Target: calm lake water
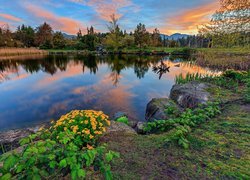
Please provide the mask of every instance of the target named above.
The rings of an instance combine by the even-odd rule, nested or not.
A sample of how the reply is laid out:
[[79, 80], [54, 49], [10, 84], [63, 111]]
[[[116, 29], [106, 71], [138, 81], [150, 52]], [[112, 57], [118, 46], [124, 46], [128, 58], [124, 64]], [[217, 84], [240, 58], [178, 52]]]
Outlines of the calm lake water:
[[[73, 109], [88, 109], [101, 110], [112, 117], [118, 111], [127, 112], [132, 119], [137, 120], [144, 121], [144, 117], [147, 103], [153, 98], [167, 97], [174, 82], [176, 75], [190, 73], [211, 73], [210, 69], [205, 69], [186, 61], [179, 57], [169, 57], [153, 56], [149, 57], [129, 56], [105, 56], [101, 57], [89, 56], [40, 56], [24, 57], [16, 57], [11, 60], [0, 60], [0, 130], [25, 127], [34, 125], [49, 121], [57, 118]], [[163, 63], [170, 67], [169, 72], [163, 73], [161, 77], [158, 73], [153, 71], [153, 67]]]

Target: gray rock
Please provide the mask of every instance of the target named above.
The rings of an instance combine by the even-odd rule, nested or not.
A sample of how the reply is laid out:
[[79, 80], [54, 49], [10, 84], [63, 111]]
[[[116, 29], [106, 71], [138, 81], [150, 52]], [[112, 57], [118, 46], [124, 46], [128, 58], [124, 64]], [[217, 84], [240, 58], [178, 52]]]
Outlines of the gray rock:
[[23, 138], [28, 136], [33, 133], [33, 132], [27, 129], [19, 129], [17, 130], [12, 130], [4, 132], [1, 132], [0, 135], [0, 143], [3, 147], [5, 152], [11, 150], [20, 146], [19, 144], [19, 140]]
[[114, 121], [111, 121], [111, 125], [110, 126], [107, 130], [108, 135], [110, 133], [116, 132], [120, 132], [130, 134], [136, 134], [136, 131], [134, 129], [123, 123]]
[[128, 117], [127, 113], [126, 112], [118, 111], [120, 112], [116, 112], [114, 115], [114, 120], [116, 120], [121, 117], [125, 116]]
[[[19, 142], [21, 139], [26, 137], [37, 132], [41, 127], [48, 127], [47, 123], [42, 125], [40, 125], [23, 129], [10, 130], [8, 131], [0, 132], [0, 145], [3, 145], [4, 151], [9, 151], [16, 148], [20, 146], [19, 143]], [[2, 153], [2, 149], [0, 149], [0, 154]]]
[[206, 104], [212, 98], [210, 94], [206, 89], [210, 87], [211, 85], [206, 83], [196, 82], [198, 81], [193, 81], [185, 84], [175, 85], [174, 85], [171, 90], [170, 94], [170, 98], [176, 102], [177, 104], [183, 108], [194, 108], [198, 106], [200, 104]]
[[[176, 105], [174, 101], [173, 101], [168, 98], [155, 98], [151, 100], [147, 105], [146, 111], [146, 115], [145, 116], [147, 121], [160, 120], [166, 120], [170, 118], [175, 117], [181, 112], [180, 108]], [[168, 111], [169, 109], [169, 113]], [[171, 109], [171, 113], [170, 111]]]
[[139, 134], [145, 134], [144, 129], [143, 131], [143, 127], [145, 123], [146, 122], [138, 122], [135, 128], [136, 132]]

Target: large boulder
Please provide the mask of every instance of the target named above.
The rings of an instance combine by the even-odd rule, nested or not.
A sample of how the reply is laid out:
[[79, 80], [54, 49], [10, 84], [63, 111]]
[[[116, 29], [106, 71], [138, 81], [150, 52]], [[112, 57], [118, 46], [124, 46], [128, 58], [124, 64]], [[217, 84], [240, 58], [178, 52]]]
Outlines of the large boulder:
[[175, 102], [168, 98], [155, 98], [151, 100], [147, 105], [146, 111], [146, 115], [145, 116], [147, 121], [160, 120], [166, 120], [177, 116], [181, 111], [179, 107], [175, 104]]
[[183, 108], [195, 108], [200, 104], [206, 104], [212, 98], [210, 94], [207, 90], [212, 85], [205, 83], [198, 82], [196, 81], [191, 81], [193, 82], [185, 83], [187, 84], [174, 85], [171, 90], [170, 94], [170, 98], [176, 102], [177, 104]]

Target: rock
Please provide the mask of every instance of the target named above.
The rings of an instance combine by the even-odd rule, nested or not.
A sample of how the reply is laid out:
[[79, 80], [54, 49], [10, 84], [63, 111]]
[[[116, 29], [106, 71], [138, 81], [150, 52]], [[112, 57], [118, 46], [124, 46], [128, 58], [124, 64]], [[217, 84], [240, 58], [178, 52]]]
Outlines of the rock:
[[177, 104], [183, 108], [194, 108], [198, 106], [200, 104], [205, 104], [212, 98], [210, 94], [206, 89], [210, 87], [211, 85], [206, 83], [196, 82], [198, 81], [193, 81], [185, 84], [175, 85], [174, 85], [171, 90], [170, 94], [170, 98], [176, 102]]
[[118, 111], [120, 112], [116, 112], [114, 115], [114, 120], [116, 120], [121, 117], [125, 116], [128, 117], [127, 113], [126, 112]]
[[120, 132], [128, 134], [136, 134], [136, 131], [134, 129], [123, 123], [117, 122], [115, 121], [111, 121], [111, 125], [110, 126], [107, 130], [107, 134], [116, 132]]
[[[4, 149], [5, 152], [19, 147], [19, 140], [37, 132], [41, 127], [48, 127], [48, 124], [44, 124], [42, 125], [36, 126], [23, 129], [10, 130], [8, 131], [0, 132], [0, 145], [3, 145]], [[2, 153], [2, 149], [0, 147], [0, 154]]]
[[0, 135], [0, 144], [3, 145], [4, 149], [5, 152], [11, 150], [20, 146], [19, 144], [19, 140], [23, 138], [28, 136], [33, 133], [33, 132], [27, 129], [20, 129], [16, 130], [12, 130], [4, 132], [1, 132]]
[[145, 123], [146, 122], [138, 122], [135, 128], [136, 132], [139, 134], [145, 134], [144, 129], [143, 131], [143, 127]]
[[[147, 121], [160, 120], [166, 120], [170, 118], [176, 117], [181, 111], [179, 107], [175, 104], [176, 103], [168, 98], [155, 98], [151, 100], [147, 105], [146, 111], [146, 115], [145, 116]], [[171, 112], [168, 112], [168, 110], [170, 111], [171, 109]]]

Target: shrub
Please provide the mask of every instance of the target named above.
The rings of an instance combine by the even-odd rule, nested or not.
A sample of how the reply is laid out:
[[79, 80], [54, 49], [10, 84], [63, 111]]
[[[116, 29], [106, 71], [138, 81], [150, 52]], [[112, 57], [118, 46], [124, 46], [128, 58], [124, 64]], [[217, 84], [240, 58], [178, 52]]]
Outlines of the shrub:
[[123, 123], [128, 125], [129, 124], [128, 119], [126, 116], [123, 116], [119, 118], [115, 121]]
[[159, 120], [151, 122], [146, 123], [144, 126], [144, 131], [148, 133], [164, 132], [168, 131], [170, 135], [166, 138], [166, 142], [175, 141], [177, 141], [179, 145], [180, 145], [185, 148], [188, 148], [189, 144], [189, 143], [186, 137], [189, 133], [191, 130], [191, 128], [196, 126], [215, 116], [220, 113], [219, 106], [219, 105], [216, 101], [215, 103], [209, 102], [206, 107], [202, 107], [205, 105], [200, 105], [200, 107], [196, 109], [192, 110], [190, 109], [186, 109], [179, 117], [166, 120]]
[[88, 174], [90, 176], [97, 171], [103, 172], [106, 179], [112, 179], [110, 163], [114, 157], [118, 157], [120, 154], [110, 151], [108, 151], [105, 146], [98, 146], [97, 140], [106, 130], [110, 123], [108, 116], [99, 111], [90, 111], [92, 110], [81, 111], [75, 110], [63, 116], [48, 129], [41, 129], [39, 132], [21, 140], [19, 144], [23, 145], [23, 150], [19, 153], [14, 151], [3, 155], [0, 160], [4, 164], [0, 171], [3, 174], [2, 179], [11, 179], [9, 178], [18, 179], [59, 179], [69, 175], [74, 179], [85, 178]]

